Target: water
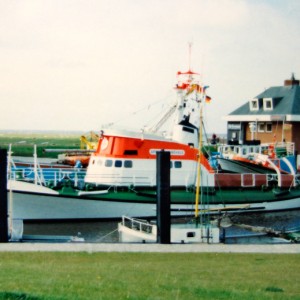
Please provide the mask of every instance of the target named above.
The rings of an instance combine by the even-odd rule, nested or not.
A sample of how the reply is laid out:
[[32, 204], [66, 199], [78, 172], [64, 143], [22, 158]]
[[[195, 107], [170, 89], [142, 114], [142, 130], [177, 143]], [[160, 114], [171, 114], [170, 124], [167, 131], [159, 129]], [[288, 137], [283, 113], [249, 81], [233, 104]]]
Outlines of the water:
[[241, 228], [238, 224], [243, 224], [253, 226], [254, 230], [258, 227], [264, 227], [264, 228], [279, 232], [300, 231], [300, 210], [294, 210], [292, 211], [280, 212], [264, 213], [250, 214], [240, 215], [236, 215], [231, 218], [233, 224], [237, 224], [229, 228], [226, 233], [229, 237], [229, 235], [237, 236], [242, 235], [247, 235], [243, 238], [233, 239], [228, 239], [225, 243], [259, 244], [280, 243], [284, 242], [282, 239], [268, 235], [257, 236], [257, 237], [252, 238], [248, 236], [259, 233]]
[[24, 235], [49, 235], [76, 236], [84, 238], [85, 242], [98, 243], [118, 243], [118, 221], [84, 221], [70, 222], [68, 221], [64, 222], [60, 222], [56, 221], [54, 222], [25, 222], [24, 227]]
[[[36, 222], [25, 222], [24, 227], [24, 234], [37, 235], [58, 235], [79, 236], [84, 238], [86, 242], [95, 243], [118, 243], [118, 221], [94, 221], [62, 222], [44, 222], [40, 223]], [[300, 229], [300, 210], [293, 210], [295, 211], [252, 214], [234, 215], [229, 217], [234, 224], [244, 224], [254, 226], [260, 226], [273, 229], [277, 231], [288, 231], [294, 229]], [[274, 243], [279, 243], [283, 240], [264, 235], [260, 236], [256, 233], [250, 230], [247, 230], [236, 225], [234, 225], [229, 227], [225, 228], [225, 234], [227, 238], [225, 243], [259, 244]], [[244, 238], [228, 238], [231, 236], [244, 236]], [[176, 219], [175, 222], [184, 222], [184, 219]]]

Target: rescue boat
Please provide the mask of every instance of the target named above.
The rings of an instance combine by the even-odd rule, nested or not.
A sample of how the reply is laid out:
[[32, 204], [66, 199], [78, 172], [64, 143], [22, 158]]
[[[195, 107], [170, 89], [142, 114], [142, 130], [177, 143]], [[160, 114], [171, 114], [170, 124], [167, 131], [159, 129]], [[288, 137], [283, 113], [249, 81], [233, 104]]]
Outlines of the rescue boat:
[[[277, 166], [266, 158], [265, 163], [272, 167], [272, 172], [221, 172], [210, 164], [207, 155], [202, 152], [203, 143], [200, 138], [203, 127], [203, 121], [202, 112], [210, 98], [206, 93], [208, 87], [200, 82], [200, 75], [189, 69], [187, 72], [177, 72], [177, 83], [175, 87], [177, 94], [176, 100], [162, 118], [163, 121], [173, 115], [173, 130], [168, 134], [161, 134], [157, 132], [158, 125], [150, 130], [141, 130], [137, 132], [104, 128], [100, 131], [99, 139], [95, 152], [91, 154], [85, 177], [77, 180], [66, 177], [49, 185], [43, 182], [43, 190], [35, 190], [33, 183], [30, 188], [26, 184], [26, 192], [11, 182], [9, 186], [13, 189], [16, 203], [14, 207], [15, 217], [25, 219], [99, 219], [120, 218], [124, 215], [136, 218], [150, 218], [156, 216], [156, 155], [158, 151], [169, 151], [171, 159], [170, 166], [171, 212], [172, 216], [193, 215], [195, 210], [208, 212], [213, 214], [224, 211], [237, 212], [260, 212], [296, 209], [300, 209], [300, 189], [297, 174], [282, 173]], [[195, 194], [201, 193], [199, 205], [195, 206]], [[200, 188], [198, 188], [198, 168], [200, 168]]]

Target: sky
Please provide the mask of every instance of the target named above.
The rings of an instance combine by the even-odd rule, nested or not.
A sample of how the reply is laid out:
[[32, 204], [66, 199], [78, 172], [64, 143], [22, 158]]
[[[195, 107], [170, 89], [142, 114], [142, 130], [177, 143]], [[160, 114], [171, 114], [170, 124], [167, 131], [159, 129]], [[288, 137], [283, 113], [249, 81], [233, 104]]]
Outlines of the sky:
[[[176, 98], [175, 84], [177, 71], [187, 71], [191, 61], [191, 69], [201, 74], [202, 83], [209, 86], [207, 93], [213, 100], [205, 106], [204, 113], [207, 132], [226, 133], [226, 121], [221, 118], [272, 86], [279, 86], [294, 73], [296, 78], [300, 79], [300, 1], [292, 0], [112, 0], [0, 0], [0, 93], [1, 105], [0, 130], [27, 130], [96, 131], [108, 126], [139, 130], [144, 127], [154, 125], [161, 115]], [[192, 43], [190, 59], [188, 43]]]

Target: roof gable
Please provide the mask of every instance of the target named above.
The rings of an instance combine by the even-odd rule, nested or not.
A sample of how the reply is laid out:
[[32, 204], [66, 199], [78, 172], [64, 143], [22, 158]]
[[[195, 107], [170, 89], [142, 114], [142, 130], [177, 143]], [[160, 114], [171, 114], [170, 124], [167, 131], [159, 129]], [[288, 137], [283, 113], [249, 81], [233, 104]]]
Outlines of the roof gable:
[[[300, 86], [292, 85], [290, 86], [286, 86], [272, 87], [266, 90], [255, 97], [258, 101], [259, 105], [257, 110], [250, 110], [249, 101], [235, 110], [229, 114], [229, 116], [244, 115], [280, 115], [285, 114], [296, 115], [300, 115]], [[273, 109], [269, 110], [264, 110], [263, 100], [267, 98], [273, 98]]]

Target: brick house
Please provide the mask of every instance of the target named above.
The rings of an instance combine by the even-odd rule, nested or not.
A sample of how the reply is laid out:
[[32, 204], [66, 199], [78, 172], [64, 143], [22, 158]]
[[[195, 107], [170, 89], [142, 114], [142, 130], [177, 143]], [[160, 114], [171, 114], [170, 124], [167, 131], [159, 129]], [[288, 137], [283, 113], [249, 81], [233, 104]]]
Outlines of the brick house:
[[228, 144], [254, 144], [278, 142], [294, 142], [296, 153], [300, 154], [300, 89], [299, 82], [292, 74], [292, 79], [284, 81], [284, 86], [270, 87], [223, 118], [227, 121], [227, 134]]

